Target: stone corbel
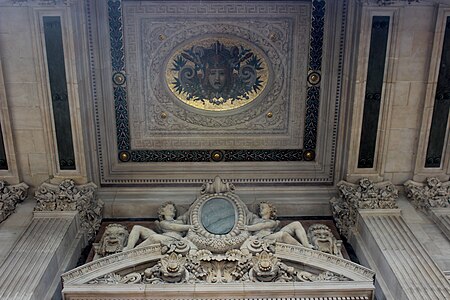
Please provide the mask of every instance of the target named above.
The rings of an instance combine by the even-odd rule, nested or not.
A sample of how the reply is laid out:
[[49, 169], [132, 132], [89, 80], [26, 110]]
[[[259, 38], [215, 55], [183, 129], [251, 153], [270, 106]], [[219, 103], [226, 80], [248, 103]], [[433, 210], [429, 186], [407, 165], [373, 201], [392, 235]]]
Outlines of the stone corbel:
[[93, 239], [100, 226], [103, 214], [104, 202], [96, 197], [95, 192], [97, 187], [94, 183], [90, 183], [81, 185], [75, 185], [74, 180], [70, 179], [66, 179], [58, 185], [44, 183], [35, 191], [35, 197], [37, 203], [34, 209], [36, 211], [78, 211], [81, 223], [81, 227], [89, 241]]
[[14, 185], [9, 185], [4, 181], [0, 181], [0, 222], [2, 222], [8, 218], [15, 210], [17, 203], [22, 202], [27, 196], [27, 192], [29, 187], [26, 183], [21, 183]]
[[410, 180], [404, 183], [406, 193], [408, 197], [417, 210], [419, 210], [430, 216], [431, 218], [446, 236], [450, 241], [450, 181], [442, 182], [437, 177], [428, 177], [425, 183], [421, 183]]
[[333, 216], [340, 233], [348, 239], [350, 238], [355, 227], [359, 210], [364, 209], [396, 209], [397, 205], [395, 201], [398, 197], [398, 191], [393, 184], [387, 181], [378, 183], [374, 183], [367, 178], [361, 178], [358, 184], [354, 184], [344, 181], [340, 181], [337, 185], [339, 192], [339, 198], [333, 198], [330, 200]]

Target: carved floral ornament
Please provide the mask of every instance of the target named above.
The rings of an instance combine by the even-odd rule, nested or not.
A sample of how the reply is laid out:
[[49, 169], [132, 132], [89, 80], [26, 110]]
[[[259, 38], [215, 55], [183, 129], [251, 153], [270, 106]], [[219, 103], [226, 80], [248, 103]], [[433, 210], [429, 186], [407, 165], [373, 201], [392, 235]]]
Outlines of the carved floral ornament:
[[395, 201], [398, 197], [398, 191], [393, 184], [387, 181], [378, 183], [374, 183], [367, 178], [361, 178], [358, 184], [354, 184], [344, 181], [340, 181], [337, 185], [339, 193], [339, 198], [333, 198], [330, 200], [332, 212], [338, 228], [341, 234], [345, 236], [347, 239], [350, 238], [352, 231], [356, 223], [359, 208], [360, 209], [394, 209], [398, 207]]
[[6, 182], [0, 180], [0, 222], [2, 222], [12, 214], [15, 210], [17, 204], [22, 202], [27, 196], [27, 192], [29, 187], [26, 183], [21, 183], [14, 185], [10, 185]]
[[[330, 231], [328, 227], [322, 224], [314, 224], [308, 234], [303, 230], [304, 237], [309, 240], [301, 242], [290, 229], [301, 230], [298, 224], [271, 230], [268, 226], [279, 226], [271, 205], [261, 204], [259, 215], [252, 213], [234, 192], [234, 185], [216, 177], [214, 181], [203, 185], [201, 194], [185, 214], [176, 216], [174, 204], [169, 202], [162, 205], [156, 231], [136, 225], [130, 232], [127, 245], [121, 250], [116, 251], [123, 240], [117, 235], [125, 229], [117, 224], [110, 224], [102, 240], [105, 246], [98, 249], [99, 258], [82, 266], [63, 274], [64, 287], [69, 290], [66, 295], [70, 294], [71, 287], [76, 288], [85, 285], [87, 290], [96, 285], [95, 290], [100, 292], [103, 285], [117, 285], [126, 290], [125, 285], [151, 285], [147, 289], [157, 289], [162, 284], [177, 284], [183, 288], [193, 284], [198, 288], [205, 284], [245, 283], [250, 284], [263, 282], [300, 284], [306, 282], [371, 282], [375, 273], [344, 258], [340, 255], [340, 241], [329, 235]], [[227, 202], [235, 214], [223, 213], [219, 219], [208, 210], [207, 203], [222, 206], [225, 202], [216, 202], [216, 198]], [[283, 242], [287, 234], [291, 234], [291, 244]], [[255, 229], [251, 226], [258, 225], [263, 224], [264, 229]], [[209, 214], [209, 219], [202, 218], [203, 213]], [[227, 222], [232, 222], [233, 226], [230, 230]], [[269, 215], [274, 218], [266, 219]]]
[[420, 183], [409, 180], [404, 183], [405, 189], [407, 193], [407, 197], [411, 200], [412, 204], [418, 209], [423, 211], [427, 211], [434, 208], [445, 208], [450, 207], [450, 181], [442, 182], [436, 177], [427, 178], [426, 183]]

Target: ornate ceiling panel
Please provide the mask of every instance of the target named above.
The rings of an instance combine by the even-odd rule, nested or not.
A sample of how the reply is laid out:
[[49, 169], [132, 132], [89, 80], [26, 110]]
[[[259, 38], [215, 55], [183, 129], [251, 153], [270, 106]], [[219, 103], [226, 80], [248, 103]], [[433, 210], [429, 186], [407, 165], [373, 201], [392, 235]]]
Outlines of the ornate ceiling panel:
[[[96, 47], [91, 40], [92, 64], [102, 66], [100, 70], [93, 70], [93, 81], [100, 77], [103, 99], [96, 97], [98, 142], [101, 179], [103, 184], [132, 183], [169, 183], [187, 182], [180, 168], [187, 168], [196, 173], [192, 182], [203, 181], [214, 173], [219, 165], [241, 178], [266, 182], [331, 182], [333, 174], [338, 95], [328, 87], [339, 84], [340, 77], [327, 76], [341, 61], [330, 61], [334, 44], [342, 41], [334, 34], [330, 40], [326, 31], [335, 29], [325, 16], [337, 13], [336, 4], [319, 0], [309, 1], [249, 1], [240, 3], [233, 1], [129, 1], [111, 0], [106, 4], [98, 4], [97, 13], [89, 16], [98, 20], [98, 32], [90, 27], [91, 32], [98, 37], [100, 46], [109, 43], [108, 47]], [[283, 169], [288, 172], [283, 178], [260, 174], [256, 176], [254, 171], [277, 169], [279, 162], [295, 162]], [[93, 90], [99, 89], [94, 81]]]

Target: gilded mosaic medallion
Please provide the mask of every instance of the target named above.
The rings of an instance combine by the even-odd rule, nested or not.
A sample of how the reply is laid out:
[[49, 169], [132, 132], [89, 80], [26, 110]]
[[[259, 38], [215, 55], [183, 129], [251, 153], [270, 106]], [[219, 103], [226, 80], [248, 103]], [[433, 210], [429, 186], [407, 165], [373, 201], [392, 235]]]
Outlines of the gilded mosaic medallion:
[[248, 43], [228, 38], [208, 38], [195, 41], [182, 47], [171, 56], [166, 67], [166, 83], [176, 98], [188, 105], [202, 110], [215, 111], [223, 111], [235, 109], [248, 104], [262, 94], [267, 85], [269, 78], [268, 65], [261, 51]]

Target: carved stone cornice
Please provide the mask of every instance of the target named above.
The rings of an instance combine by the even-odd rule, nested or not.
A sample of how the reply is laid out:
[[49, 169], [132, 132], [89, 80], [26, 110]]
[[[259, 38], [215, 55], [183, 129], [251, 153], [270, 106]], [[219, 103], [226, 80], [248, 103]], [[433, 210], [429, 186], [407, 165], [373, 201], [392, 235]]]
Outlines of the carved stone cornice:
[[25, 183], [21, 183], [14, 185], [9, 185], [4, 181], [0, 181], [0, 222], [3, 222], [6, 218], [14, 212], [17, 204], [23, 201], [26, 197], [29, 186]]
[[378, 183], [374, 183], [367, 178], [361, 178], [358, 185], [344, 181], [340, 181], [337, 185], [339, 192], [339, 198], [333, 198], [330, 200], [332, 212], [340, 233], [348, 239], [356, 223], [359, 208], [360, 209], [394, 209], [398, 208], [395, 201], [398, 197], [398, 192], [394, 185], [387, 181]]
[[95, 192], [97, 187], [94, 183], [90, 183], [82, 185], [76, 185], [72, 179], [66, 179], [58, 185], [44, 183], [35, 191], [35, 197], [37, 203], [34, 209], [36, 211], [78, 211], [80, 216], [81, 226], [90, 241], [92, 239], [99, 228], [102, 219], [104, 203], [99, 199], [96, 198]]
[[10, 4], [10, 5], [15, 6], [37, 6], [42, 7], [42, 6], [46, 7], [51, 6], [69, 6], [75, 1], [73, 0], [11, 0], [6, 2]]
[[437, 178], [433, 177], [428, 177], [425, 183], [421, 183], [410, 180], [404, 183], [405, 189], [408, 197], [411, 201], [415, 208], [425, 212], [427, 212], [431, 209], [436, 208], [445, 208], [450, 207], [450, 181], [442, 182]]
[[379, 6], [387, 6], [397, 4], [410, 4], [420, 2], [420, 0], [356, 0], [359, 2], [365, 4], [375, 4]]

